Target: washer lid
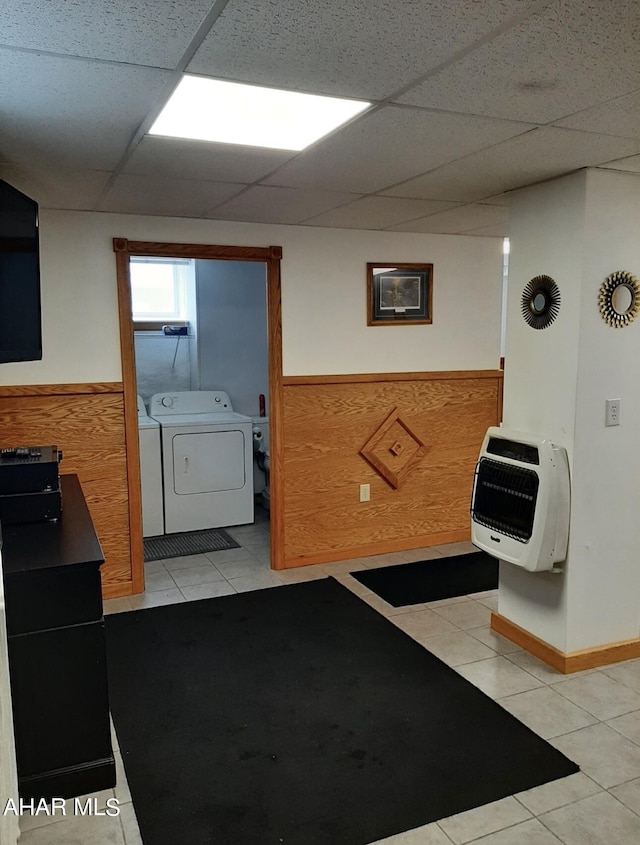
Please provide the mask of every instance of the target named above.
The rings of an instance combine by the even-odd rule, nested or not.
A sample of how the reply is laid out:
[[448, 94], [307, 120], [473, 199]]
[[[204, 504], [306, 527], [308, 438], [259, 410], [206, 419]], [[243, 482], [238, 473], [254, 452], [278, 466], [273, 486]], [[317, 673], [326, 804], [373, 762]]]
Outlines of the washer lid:
[[160, 425], [158, 421], [146, 415], [138, 415], [138, 425], [139, 429], [159, 429]]

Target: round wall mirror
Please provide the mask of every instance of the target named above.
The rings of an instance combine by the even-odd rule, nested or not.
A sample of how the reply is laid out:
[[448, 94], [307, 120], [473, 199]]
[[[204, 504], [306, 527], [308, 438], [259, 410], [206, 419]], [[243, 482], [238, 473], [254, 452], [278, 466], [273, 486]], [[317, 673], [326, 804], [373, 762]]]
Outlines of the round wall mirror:
[[544, 313], [547, 307], [548, 303], [548, 297], [542, 292], [538, 290], [532, 298], [530, 303], [532, 311], [536, 314], [540, 315]]
[[627, 313], [633, 302], [633, 292], [626, 284], [620, 284], [613, 290], [611, 298], [612, 306], [617, 313], [622, 315]]
[[602, 318], [611, 326], [616, 328], [628, 326], [637, 316], [640, 309], [640, 283], [633, 275], [625, 271], [618, 271], [609, 275], [602, 284], [599, 291], [599, 308]]
[[526, 285], [522, 295], [521, 309], [523, 317], [529, 326], [539, 330], [547, 328], [557, 316], [560, 306], [560, 293], [557, 285], [551, 277], [546, 275], [542, 275], [532, 278]]

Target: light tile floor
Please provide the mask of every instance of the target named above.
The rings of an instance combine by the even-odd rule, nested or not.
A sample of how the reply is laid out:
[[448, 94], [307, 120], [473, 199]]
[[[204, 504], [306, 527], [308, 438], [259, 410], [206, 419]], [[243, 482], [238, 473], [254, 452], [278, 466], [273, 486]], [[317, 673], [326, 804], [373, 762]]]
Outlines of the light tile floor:
[[[228, 529], [242, 546], [238, 549], [148, 563], [145, 595], [105, 602], [105, 614], [248, 591], [332, 575], [365, 601], [581, 766], [580, 773], [381, 841], [375, 845], [459, 845], [472, 842], [487, 845], [611, 845], [637, 845], [640, 841], [640, 659], [564, 677], [489, 629], [489, 614], [498, 605], [495, 591], [398, 609], [390, 606], [348, 575], [349, 571], [454, 554], [474, 549], [465, 543], [278, 572], [269, 569], [269, 522], [264, 517], [254, 525]], [[97, 796], [101, 808], [110, 796], [120, 799], [120, 816], [66, 817], [22, 817], [20, 845], [142, 845], [116, 741], [118, 787]]]

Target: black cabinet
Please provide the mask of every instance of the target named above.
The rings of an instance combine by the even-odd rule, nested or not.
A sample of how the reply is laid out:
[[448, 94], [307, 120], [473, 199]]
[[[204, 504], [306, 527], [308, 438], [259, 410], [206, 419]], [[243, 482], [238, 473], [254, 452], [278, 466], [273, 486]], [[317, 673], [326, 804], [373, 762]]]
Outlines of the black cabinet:
[[3, 527], [3, 564], [11, 687], [20, 796], [26, 798], [72, 797], [115, 786], [115, 768], [110, 732], [100, 570], [104, 558], [76, 475], [61, 477], [62, 517], [58, 523], [33, 523]]

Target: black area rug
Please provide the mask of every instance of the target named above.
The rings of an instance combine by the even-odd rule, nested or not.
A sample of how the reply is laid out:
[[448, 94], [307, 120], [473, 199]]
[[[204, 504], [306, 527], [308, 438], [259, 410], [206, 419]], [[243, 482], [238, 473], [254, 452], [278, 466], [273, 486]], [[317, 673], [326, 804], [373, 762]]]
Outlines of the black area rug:
[[317, 581], [108, 616], [106, 626], [111, 708], [144, 845], [250, 845], [363, 845], [576, 772], [577, 766], [332, 578]]
[[411, 563], [351, 572], [351, 575], [394, 607], [434, 601], [498, 588], [498, 560], [481, 551], [467, 554]]
[[206, 529], [198, 531], [166, 535], [148, 538], [144, 539], [144, 562], [196, 554], [234, 548], [238, 548], [240, 544], [235, 541], [224, 529]]

